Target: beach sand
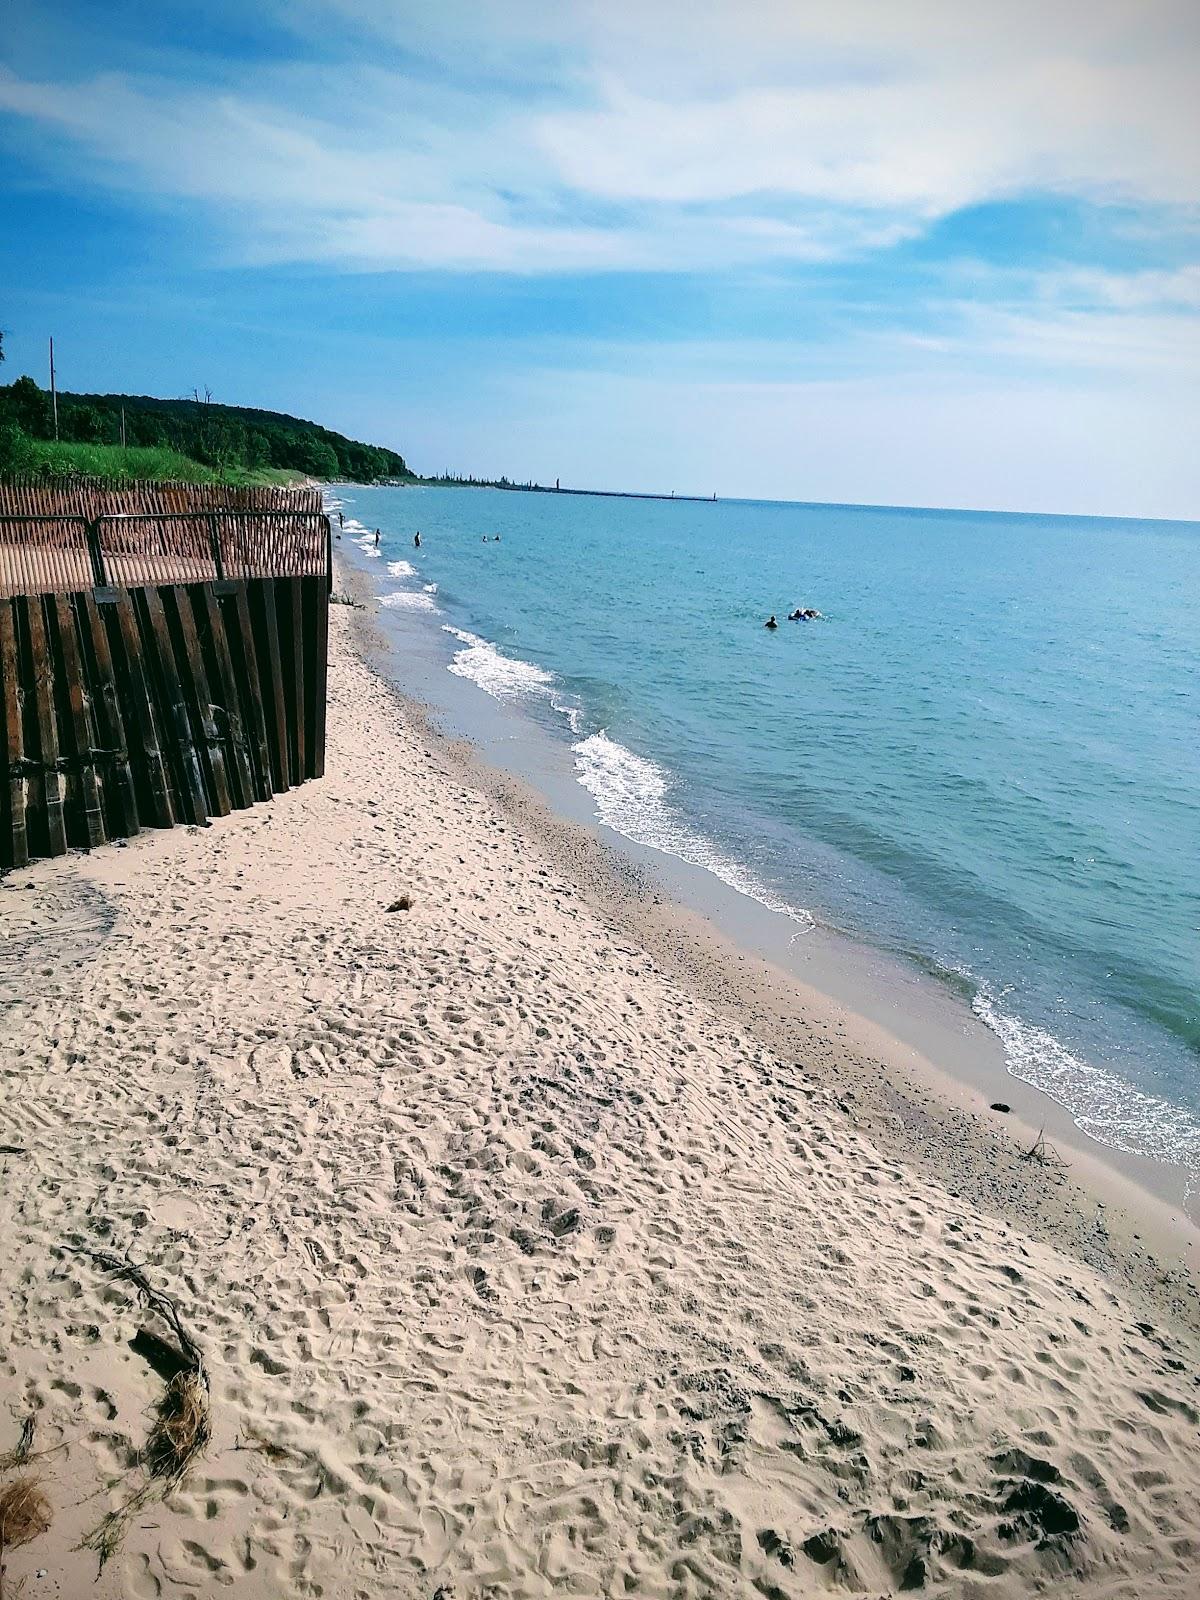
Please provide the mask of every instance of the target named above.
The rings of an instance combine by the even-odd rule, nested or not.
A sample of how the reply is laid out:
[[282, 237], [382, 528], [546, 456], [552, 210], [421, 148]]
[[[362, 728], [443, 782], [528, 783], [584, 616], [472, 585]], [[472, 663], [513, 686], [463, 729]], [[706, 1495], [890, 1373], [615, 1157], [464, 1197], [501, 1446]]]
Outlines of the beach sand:
[[[361, 658], [361, 613], [332, 608], [328, 776], [250, 812], [19, 871], [0, 885], [0, 1456], [34, 1419], [29, 1462], [0, 1471], [0, 1489], [36, 1472], [54, 1517], [50, 1531], [5, 1555], [5, 1596], [212, 1594], [365, 1597], [801, 1595], [917, 1591], [959, 1596], [1196, 1596], [1200, 1566], [1200, 1395], [1191, 1237], [1147, 1208], [1109, 1216], [1079, 1177], [1020, 1160], [1020, 1146], [915, 1075], [903, 1081], [811, 997], [766, 996], [773, 981], [658, 905], [601, 850], [429, 729]], [[171, 1308], [204, 1360], [212, 1435], [179, 1484], [153, 1475], [164, 1356]], [[166, 1299], [153, 1309], [115, 1265], [128, 1259]], [[120, 1512], [104, 1569], [86, 1538]]]

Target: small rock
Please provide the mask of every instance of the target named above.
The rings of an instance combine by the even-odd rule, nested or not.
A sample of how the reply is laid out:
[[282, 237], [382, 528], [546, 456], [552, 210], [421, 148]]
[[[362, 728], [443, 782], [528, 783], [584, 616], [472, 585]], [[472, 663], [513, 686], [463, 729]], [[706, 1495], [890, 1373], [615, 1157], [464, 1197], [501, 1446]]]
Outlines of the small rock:
[[412, 903], [411, 898], [407, 895], [403, 895], [385, 907], [385, 914], [390, 914], [399, 911], [406, 911], [411, 909]]
[[1007, 1114], [1011, 1112], [1011, 1106], [1003, 1102], [995, 1102], [991, 1104], [990, 1109], [1000, 1113]]

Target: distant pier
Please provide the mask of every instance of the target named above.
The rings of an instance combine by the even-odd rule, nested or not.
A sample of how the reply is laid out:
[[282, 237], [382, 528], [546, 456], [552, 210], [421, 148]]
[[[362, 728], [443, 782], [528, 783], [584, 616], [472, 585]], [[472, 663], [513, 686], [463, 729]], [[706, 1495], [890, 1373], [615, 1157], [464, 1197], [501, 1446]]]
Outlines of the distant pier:
[[[562, 488], [557, 482], [553, 487], [530, 482], [520, 483], [504, 480], [488, 480], [466, 479], [444, 476], [415, 480], [415, 486], [485, 488], [515, 492], [643, 500], [685, 503], [710, 504], [717, 503], [717, 495], [703, 496], [630, 491], [610, 491], [581, 488]], [[394, 486], [413, 486], [409, 481]]]

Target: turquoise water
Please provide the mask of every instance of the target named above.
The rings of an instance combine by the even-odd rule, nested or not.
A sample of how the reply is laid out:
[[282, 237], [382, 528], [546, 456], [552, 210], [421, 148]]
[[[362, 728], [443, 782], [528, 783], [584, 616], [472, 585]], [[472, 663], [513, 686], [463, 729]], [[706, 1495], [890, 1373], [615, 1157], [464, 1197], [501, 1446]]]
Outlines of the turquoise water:
[[[383, 530], [378, 573], [388, 605], [405, 626], [435, 633], [448, 669], [527, 709], [565, 742], [601, 819], [633, 839], [694, 861], [802, 924], [815, 917], [943, 974], [1003, 1041], [1011, 1070], [1071, 1107], [1082, 1127], [1114, 1145], [1200, 1165], [1200, 525], [744, 502], [690, 504], [469, 490], [338, 490], [349, 523]], [[822, 621], [785, 622], [794, 607], [818, 607]]]

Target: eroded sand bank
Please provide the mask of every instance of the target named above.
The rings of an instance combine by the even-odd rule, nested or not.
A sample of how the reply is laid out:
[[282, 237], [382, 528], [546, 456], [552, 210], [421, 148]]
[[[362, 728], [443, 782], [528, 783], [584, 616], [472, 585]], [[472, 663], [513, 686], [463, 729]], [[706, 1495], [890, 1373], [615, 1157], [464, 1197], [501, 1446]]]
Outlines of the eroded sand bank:
[[[836, 1038], [772, 1048], [650, 958], [640, 940], [583, 896], [561, 859], [437, 744], [350, 648], [351, 613], [333, 608], [329, 776], [253, 812], [17, 873], [2, 888], [0, 1175], [0, 1453], [35, 1419], [30, 1469], [39, 1473], [55, 1519], [49, 1533], [6, 1556], [5, 1591], [33, 1596], [203, 1594], [367, 1596], [884, 1594], [921, 1588], [950, 1595], [1194, 1595], [1200, 1557], [1200, 1433], [1190, 1285], [1145, 1264], [1133, 1279], [1027, 1233], [998, 1200], [992, 1217], [958, 1178], [943, 1188], [927, 1159], [902, 1160], [904, 1125], [885, 1141], [840, 1093]], [[136, 1261], [204, 1351], [213, 1438], [182, 1484], [160, 1500], [146, 1471], [146, 1443], [165, 1381], [129, 1343], [143, 1328], [170, 1335], [104, 1253]], [[150, 1483], [99, 1579], [85, 1535]]]

